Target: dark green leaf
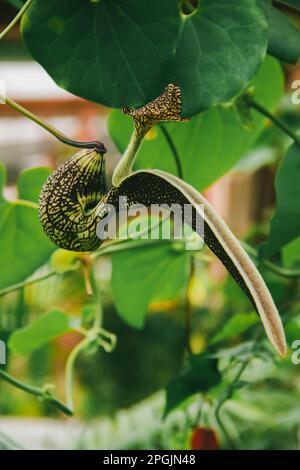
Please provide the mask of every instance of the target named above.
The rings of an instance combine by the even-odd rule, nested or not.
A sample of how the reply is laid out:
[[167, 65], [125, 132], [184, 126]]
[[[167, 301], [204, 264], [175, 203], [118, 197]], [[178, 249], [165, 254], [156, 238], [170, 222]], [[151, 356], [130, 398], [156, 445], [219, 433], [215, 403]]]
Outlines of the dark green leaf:
[[298, 10], [300, 11], [300, 0], [276, 0], [279, 1], [277, 2], [282, 4]]
[[[238, 113], [234, 107], [217, 106], [194, 117], [189, 123], [169, 124], [166, 127], [175, 144], [181, 160], [184, 179], [199, 190], [204, 189], [231, 168], [255, 142], [263, 127], [265, 121], [258, 113], [253, 113], [254, 129], [250, 130], [244, 127]], [[176, 166], [171, 152], [160, 129], [156, 127], [148, 133], [139, 153], [135, 169], [148, 168], [158, 168], [176, 174]], [[283, 77], [280, 65], [275, 59], [268, 57], [252, 83], [255, 88], [255, 98], [267, 108], [271, 110], [275, 108], [283, 91]], [[109, 132], [120, 151], [124, 152], [132, 131], [132, 123], [130, 118], [124, 115], [119, 111], [113, 111], [110, 115], [108, 123]]]
[[70, 317], [64, 313], [58, 310], [54, 310], [42, 316], [28, 326], [18, 330], [14, 331], [9, 340], [8, 345], [11, 351], [19, 355], [25, 355], [30, 353], [49, 343], [56, 338], [68, 332], [72, 329]]
[[196, 393], [201, 392], [206, 392], [219, 383], [221, 379], [221, 375], [217, 368], [217, 360], [211, 358], [206, 354], [204, 353], [191, 357], [189, 365], [181, 373], [181, 374], [170, 382], [167, 388], [167, 400], [164, 414], [165, 416], [172, 410], [182, 403], [185, 400]]
[[112, 261], [113, 267], [111, 285], [113, 297], [119, 314], [128, 324], [136, 328], [141, 328], [144, 323], [146, 314], [150, 303], [155, 301], [167, 300], [177, 298], [182, 289], [186, 284], [188, 273], [188, 264], [189, 256], [186, 251], [176, 251], [168, 242], [163, 244], [149, 247], [143, 247], [112, 254]]
[[300, 235], [300, 187], [299, 183], [300, 175], [300, 146], [294, 143], [289, 149], [279, 168], [276, 179], [276, 211], [271, 223], [269, 237], [266, 243], [261, 246], [260, 255], [265, 258], [270, 257], [276, 253], [285, 245]]
[[21, 9], [24, 4], [26, 0], [6, 0], [7, 2], [8, 3], [9, 3], [17, 8], [17, 9]]
[[45, 181], [51, 173], [51, 169], [44, 167], [36, 167], [21, 171], [17, 184], [19, 196], [20, 199], [25, 199], [37, 203], [38, 201], [41, 188]]
[[292, 63], [296, 63], [300, 56], [300, 30], [292, 22], [289, 18], [272, 5], [271, 0], [263, 0], [264, 7], [266, 11], [268, 22], [269, 38], [268, 53], [285, 62]]
[[41, 64], [60, 86], [82, 97], [111, 107], [140, 106], [160, 95], [167, 83], [175, 83], [181, 87], [183, 98], [183, 115], [191, 116], [207, 108], [229, 99], [243, 90], [255, 74], [266, 53], [267, 45], [267, 25], [262, 6], [255, 0], [201, 0], [199, 9], [191, 16], [181, 15], [178, 0], [138, 0], [103, 0], [96, 2], [77, 0], [70, 2], [36, 0], [23, 19], [22, 28], [24, 39], [33, 57]]

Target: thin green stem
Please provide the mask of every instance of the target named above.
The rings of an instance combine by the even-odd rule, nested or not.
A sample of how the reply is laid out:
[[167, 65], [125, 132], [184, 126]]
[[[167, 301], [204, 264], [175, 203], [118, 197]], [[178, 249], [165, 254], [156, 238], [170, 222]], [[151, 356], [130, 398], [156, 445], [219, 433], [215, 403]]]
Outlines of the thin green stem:
[[70, 146], [78, 148], [89, 148], [94, 149], [100, 153], [105, 153], [106, 149], [102, 143], [97, 141], [81, 142], [70, 139], [58, 130], [35, 115], [14, 101], [7, 97], [0, 95], [0, 100], [2, 101], [18, 112], [34, 122], [43, 128], [63, 143]]
[[[171, 241], [161, 239], [155, 240], [149, 239], [141, 240], [131, 240], [126, 239], [122, 240], [116, 240], [108, 243], [97, 251], [92, 254], [92, 258], [96, 259], [99, 257], [111, 254], [115, 252], [131, 249], [143, 247], [153, 245], [169, 243]], [[26, 280], [4, 288], [0, 290], [0, 297], [6, 294], [33, 284], [41, 282], [59, 274], [57, 271], [53, 270], [39, 277], [27, 279]], [[74, 270], [73, 266], [69, 270]], [[81, 267], [80, 263], [77, 268]], [[177, 243], [181, 241], [176, 241]]]
[[191, 257], [190, 262], [190, 270], [188, 284], [186, 290], [185, 298], [184, 319], [185, 326], [186, 344], [186, 348], [189, 355], [192, 355], [191, 338], [191, 304], [190, 300], [191, 288], [194, 277], [195, 271], [195, 261], [193, 257]]
[[246, 95], [245, 98], [247, 104], [258, 112], [263, 115], [269, 119], [278, 127], [289, 136], [293, 139], [296, 144], [300, 146], [300, 137], [297, 133], [281, 120], [275, 116], [275, 115], [270, 112], [263, 106], [257, 102], [250, 96]]
[[215, 409], [215, 417], [222, 431], [225, 436], [227, 441], [232, 449], [235, 449], [235, 445], [232, 439], [222, 421], [220, 414], [221, 409], [226, 402], [231, 396], [234, 388], [234, 384], [239, 380], [244, 371], [248, 365], [248, 361], [244, 361], [241, 365], [231, 384], [229, 385], [227, 390], [219, 401]]
[[177, 170], [177, 174], [180, 179], [183, 179], [183, 171], [178, 151], [168, 131], [164, 125], [160, 124], [159, 126], [164, 136], [166, 141], [168, 144], [173, 156], [176, 166]]
[[114, 171], [112, 178], [112, 182], [113, 186], [118, 186], [122, 181], [125, 178], [131, 174], [133, 165], [144, 136], [144, 133], [134, 130], [127, 148], [124, 153]]
[[25, 4], [23, 6], [18, 13], [11, 22], [0, 34], [0, 40], [1, 40], [8, 34], [21, 18], [23, 15], [28, 9], [32, 3], [33, 0], [27, 0]]
[[98, 330], [101, 328], [102, 324], [103, 315], [102, 304], [101, 300], [100, 291], [95, 279], [94, 271], [91, 268], [90, 273], [90, 280], [92, 288], [93, 294], [94, 302], [97, 306], [97, 310], [95, 312], [93, 325], [92, 329], [94, 330]]
[[27, 207], [30, 208], [37, 209], [38, 207], [37, 203], [35, 203], [35, 202], [23, 199], [18, 199], [9, 203], [12, 205], [17, 206]]
[[260, 260], [259, 257], [258, 251], [253, 247], [246, 243], [247, 242], [242, 241], [241, 243], [247, 253], [251, 256], [259, 261], [261, 265], [268, 269], [270, 271], [278, 275], [279, 276], [287, 278], [294, 279], [300, 278], [300, 269], [291, 269], [282, 267], [268, 260]]
[[26, 280], [15, 284], [4, 288], [0, 290], [0, 296], [4, 295], [11, 292], [28, 286], [37, 283], [41, 282], [50, 278], [57, 274], [57, 272], [55, 271], [51, 271], [39, 277], [30, 279], [26, 279]]
[[7, 373], [0, 369], [0, 377], [8, 383], [13, 386], [27, 393], [40, 398], [46, 401], [70, 417], [73, 413], [72, 410], [61, 402], [53, 397], [51, 395], [46, 389], [30, 386], [21, 382]]
[[86, 337], [80, 342], [79, 342], [71, 352], [68, 357], [66, 365], [66, 398], [68, 406], [72, 411], [74, 409], [73, 396], [73, 378], [74, 368], [75, 362], [80, 352], [91, 342], [90, 338]]
[[[168, 243], [169, 240], [158, 239], [154, 240], [150, 239], [136, 240], [131, 240], [125, 239], [123, 240], [118, 240], [113, 242], [109, 242], [102, 248], [96, 252], [91, 255], [95, 258], [105, 255], [111, 254], [115, 252], [131, 249], [145, 247], [155, 245]], [[178, 243], [178, 241], [175, 242]]]

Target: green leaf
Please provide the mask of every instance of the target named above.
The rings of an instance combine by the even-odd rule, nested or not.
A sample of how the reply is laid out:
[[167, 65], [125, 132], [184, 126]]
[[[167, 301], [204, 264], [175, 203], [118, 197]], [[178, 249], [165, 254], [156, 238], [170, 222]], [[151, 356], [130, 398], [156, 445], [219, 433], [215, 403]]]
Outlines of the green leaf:
[[0, 163], [0, 201], [3, 200], [3, 192], [6, 181], [6, 169], [5, 165], [1, 162]]
[[300, 0], [276, 0], [279, 1], [277, 2], [282, 4], [298, 10], [300, 11]]
[[244, 333], [251, 327], [261, 322], [256, 312], [252, 312], [245, 314], [237, 314], [233, 316], [235, 317], [230, 318], [228, 322], [224, 326], [219, 333], [213, 336], [212, 343], [216, 343], [232, 339]]
[[291, 242], [286, 245], [282, 248], [282, 257], [284, 266], [290, 268], [288, 267], [293, 267], [300, 259], [300, 237], [297, 237]]
[[198, 392], [206, 392], [218, 384], [221, 380], [221, 375], [217, 368], [217, 360], [210, 357], [205, 352], [191, 357], [189, 365], [181, 372], [179, 376], [172, 380], [167, 387], [167, 398], [164, 416], [166, 416], [169, 412], [175, 408], [188, 398]]
[[272, 5], [271, 0], [263, 0], [264, 6], [268, 20], [269, 42], [268, 49], [268, 53], [285, 62], [292, 63], [296, 63], [300, 56], [300, 30], [292, 22], [289, 18]]
[[9, 3], [17, 8], [17, 9], [21, 9], [24, 4], [26, 0], [6, 0], [7, 2], [8, 3]]
[[44, 167], [37, 167], [24, 170], [20, 173], [17, 184], [19, 197], [21, 199], [29, 200], [36, 203], [38, 202], [39, 196], [42, 186], [48, 177], [51, 173], [51, 169]]
[[228, 100], [243, 90], [255, 74], [266, 53], [266, 25], [262, 10], [257, 2], [245, 0], [240, 1], [232, 0], [201, 0], [198, 11], [184, 20], [179, 36], [173, 64], [174, 76], [170, 81], [177, 84], [181, 87], [183, 99], [183, 116], [191, 116], [210, 107]]
[[58, 310], [54, 310], [42, 316], [28, 326], [13, 332], [9, 339], [8, 345], [11, 351], [19, 355], [24, 355], [29, 354], [47, 344], [56, 338], [72, 330], [70, 318], [64, 313]]
[[137, 328], [142, 328], [144, 324], [146, 314], [150, 303], [156, 301], [167, 300], [177, 298], [183, 288], [186, 284], [188, 276], [188, 264], [189, 256], [186, 251], [178, 251], [173, 248], [171, 244], [162, 242], [162, 244], [149, 247], [136, 248], [133, 250], [119, 252], [112, 255], [112, 267], [113, 265], [111, 284], [112, 293], [119, 315], [131, 326]]
[[[237, 161], [247, 152], [257, 139], [266, 121], [258, 114], [253, 112], [254, 129], [250, 130], [244, 126], [235, 107], [217, 106], [196, 116], [189, 123], [169, 124], [166, 127], [177, 148], [183, 169], [183, 176], [185, 180], [199, 190], [204, 189], [234, 166]], [[141, 147], [135, 168], [158, 168], [176, 174], [176, 166], [171, 152], [160, 129], [157, 127], [149, 132]], [[281, 67], [275, 59], [268, 57], [255, 78], [252, 82], [256, 90], [255, 94], [256, 100], [270, 110], [275, 108], [283, 91], [283, 77]], [[125, 150], [131, 135], [133, 126], [130, 118], [119, 111], [114, 111], [109, 115], [108, 127], [110, 135], [121, 152]]]
[[277, 201], [275, 214], [271, 222], [269, 236], [267, 242], [261, 246], [260, 255], [264, 258], [269, 258], [279, 251], [282, 247], [293, 240], [300, 235], [300, 187], [299, 183], [300, 175], [300, 147], [295, 143], [289, 149], [278, 170], [275, 184], [276, 190], [276, 197]]
[[4, 202], [0, 207], [0, 263], [1, 267], [0, 274], [0, 289], [9, 286], [24, 280], [43, 264], [45, 263], [55, 248], [54, 244], [49, 240], [43, 232], [38, 217], [37, 210], [28, 203], [18, 201], [11, 203]]
[[291, 346], [294, 341], [300, 339], [300, 321], [299, 317], [296, 317], [288, 322], [285, 326], [285, 332], [288, 345]]
[[229, 99], [243, 90], [255, 74], [266, 53], [267, 45], [267, 23], [262, 7], [256, 0], [201, 0], [199, 9], [191, 16], [181, 14], [178, 0], [103, 0], [96, 2], [77, 0], [71, 2], [35, 0], [32, 6], [23, 18], [22, 29], [24, 40], [33, 57], [41, 64], [59, 85], [75, 94], [111, 107], [140, 106], [160, 95], [167, 83], [175, 83], [181, 87], [183, 98], [183, 115], [191, 116], [209, 107]]

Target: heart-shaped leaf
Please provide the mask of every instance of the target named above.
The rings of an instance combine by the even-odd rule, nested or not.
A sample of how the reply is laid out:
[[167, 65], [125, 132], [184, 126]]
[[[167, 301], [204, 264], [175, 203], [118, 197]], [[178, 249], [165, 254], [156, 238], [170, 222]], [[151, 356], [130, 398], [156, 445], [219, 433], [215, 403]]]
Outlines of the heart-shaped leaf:
[[33, 57], [41, 64], [60, 86], [82, 97], [112, 107], [131, 106], [138, 107], [160, 95], [168, 83], [174, 83], [180, 86], [183, 98], [183, 116], [191, 116], [211, 106], [229, 99], [244, 89], [255, 74], [265, 55], [267, 47], [267, 25], [262, 6], [255, 0], [202, 0], [198, 9], [193, 15], [185, 16], [180, 12], [180, 2], [176, 0], [103, 0], [95, 2], [85, 0], [53, 1], [36, 0], [23, 18], [22, 27], [24, 40]]

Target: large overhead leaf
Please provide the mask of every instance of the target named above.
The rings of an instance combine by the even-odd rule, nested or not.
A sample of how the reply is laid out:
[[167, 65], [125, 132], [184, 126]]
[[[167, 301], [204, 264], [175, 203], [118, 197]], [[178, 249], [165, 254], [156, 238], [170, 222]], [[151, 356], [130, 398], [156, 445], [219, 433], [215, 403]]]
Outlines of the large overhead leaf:
[[175, 408], [192, 395], [198, 392], [206, 392], [219, 383], [221, 379], [221, 375], [217, 368], [217, 360], [212, 358], [207, 353], [191, 356], [189, 364], [180, 374], [180, 375], [170, 382], [167, 388], [167, 400], [164, 412], [165, 416], [173, 409]]
[[18, 330], [14, 331], [9, 340], [9, 348], [16, 354], [23, 355], [28, 354], [38, 349], [58, 337], [70, 331], [72, 328], [70, 317], [64, 313], [58, 310], [54, 310], [42, 316], [30, 325]]
[[271, 223], [269, 236], [267, 242], [261, 246], [261, 255], [266, 258], [270, 257], [279, 251], [285, 245], [300, 235], [300, 187], [299, 183], [300, 177], [300, 146], [294, 143], [289, 149], [279, 168], [276, 179], [276, 211]]
[[269, 41], [268, 48], [268, 52], [272, 55], [283, 61], [290, 63], [296, 63], [300, 56], [300, 31], [285, 14], [273, 6], [271, 0], [262, 0], [268, 20]]
[[134, 251], [124, 251], [112, 254], [112, 262], [113, 266], [111, 284], [112, 293], [118, 312], [123, 319], [130, 325], [137, 328], [141, 328], [144, 323], [146, 314], [150, 303], [154, 301], [168, 300], [176, 298], [180, 293], [186, 284], [188, 273], [188, 264], [189, 256], [186, 251], [178, 251], [173, 248], [172, 245], [165, 242], [161, 245], [156, 245], [147, 247], [135, 248]]
[[[217, 106], [194, 117], [189, 123], [170, 123], [166, 127], [172, 138], [178, 151], [183, 169], [183, 178], [199, 190], [203, 189], [213, 182], [234, 166], [237, 161], [244, 155], [257, 139], [266, 121], [259, 115], [253, 112], [254, 128], [250, 129], [244, 126], [235, 107]], [[176, 174], [176, 167], [172, 153], [160, 129], [156, 127], [147, 135], [140, 151], [136, 164], [136, 169], [147, 168], [158, 168]], [[280, 66], [275, 59], [268, 57], [252, 82], [256, 91], [255, 96], [257, 101], [270, 110], [275, 108], [283, 91], [283, 74]], [[110, 115], [108, 123], [109, 132], [121, 153], [126, 149], [133, 128], [132, 120], [118, 111], [113, 111]]]
[[167, 83], [175, 83], [181, 87], [183, 98], [183, 115], [193, 115], [211, 106], [229, 99], [244, 89], [255, 74], [266, 53], [267, 45], [267, 25], [262, 6], [255, 0], [202, 0], [198, 9], [192, 16], [181, 15], [179, 0], [103, 0], [95, 2], [85, 0], [53, 1], [36, 0], [23, 18], [22, 29], [25, 42], [33, 57], [41, 64], [60, 86], [82, 97], [111, 107], [140, 106], [160, 95]]

